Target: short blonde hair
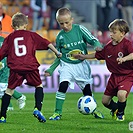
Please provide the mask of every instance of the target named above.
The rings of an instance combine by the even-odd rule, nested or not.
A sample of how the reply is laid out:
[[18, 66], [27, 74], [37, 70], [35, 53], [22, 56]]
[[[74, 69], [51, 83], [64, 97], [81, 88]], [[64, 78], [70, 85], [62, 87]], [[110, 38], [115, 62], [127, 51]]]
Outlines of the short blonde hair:
[[17, 27], [24, 26], [22, 25], [28, 24], [28, 17], [22, 13], [18, 12], [12, 16], [12, 25], [14, 28]]
[[129, 32], [129, 27], [126, 21], [122, 19], [116, 19], [110, 23], [108, 27], [109, 29], [110, 30], [114, 30], [112, 31], [116, 30], [119, 30], [121, 32], [125, 32], [125, 34]]
[[69, 14], [71, 18], [71, 12], [68, 8], [64, 7], [62, 8], [58, 9], [56, 13], [56, 19], [57, 19], [59, 15], [64, 15]]

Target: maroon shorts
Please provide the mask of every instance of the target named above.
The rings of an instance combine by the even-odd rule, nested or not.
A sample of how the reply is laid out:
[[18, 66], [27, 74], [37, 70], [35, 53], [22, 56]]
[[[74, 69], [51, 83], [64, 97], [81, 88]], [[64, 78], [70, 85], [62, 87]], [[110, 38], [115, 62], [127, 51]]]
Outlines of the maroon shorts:
[[17, 70], [17, 72], [13, 70], [10, 70], [10, 73], [8, 81], [8, 88], [13, 89], [14, 89], [18, 86], [20, 86], [23, 82], [25, 78], [27, 82], [26, 84], [28, 85], [35, 86], [35, 87], [40, 85], [41, 83], [42, 85], [42, 82], [40, 78], [39, 70], [29, 71], [28, 71], [20, 72], [22, 71], [18, 72]]
[[111, 77], [110, 77], [105, 91], [104, 94], [110, 96], [117, 96], [117, 92], [120, 90], [124, 90], [127, 91], [127, 97], [129, 93], [133, 84], [133, 74], [132, 73], [128, 75], [121, 75], [111, 74]]

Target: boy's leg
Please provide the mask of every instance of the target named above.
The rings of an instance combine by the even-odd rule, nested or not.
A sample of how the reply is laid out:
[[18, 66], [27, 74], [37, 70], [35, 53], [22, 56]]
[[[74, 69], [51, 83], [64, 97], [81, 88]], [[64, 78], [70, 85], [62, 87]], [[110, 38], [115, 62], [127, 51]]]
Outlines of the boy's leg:
[[[13, 110], [13, 107], [11, 102], [10, 102], [7, 110]], [[3, 96], [5, 92], [6, 91], [0, 91], [0, 98], [1, 100]]]
[[56, 102], [54, 114], [48, 119], [52, 120], [57, 120], [61, 119], [62, 111], [63, 104], [65, 100], [67, 88], [68, 88], [68, 81], [64, 81], [60, 83], [59, 88], [59, 89], [56, 93]]
[[14, 92], [12, 96], [16, 99], [18, 100], [19, 108], [19, 109], [23, 109], [24, 108], [26, 103], [25, 104], [26, 98], [26, 96], [25, 96], [21, 93], [15, 90], [14, 91]]
[[43, 88], [41, 87], [37, 87], [35, 90], [35, 105], [34, 109], [33, 114], [39, 121], [40, 122], [46, 122], [46, 120], [42, 113], [40, 112], [42, 108], [43, 98], [44, 97]]
[[14, 91], [15, 90], [8, 89], [8, 87], [3, 97], [2, 98], [1, 109], [1, 111], [0, 118], [1, 116], [0, 123], [5, 123], [6, 121], [6, 115], [7, 109], [9, 105], [11, 97]]
[[104, 95], [102, 99], [102, 102], [104, 106], [110, 110], [110, 114], [112, 115], [112, 119], [116, 119], [116, 115], [118, 110], [118, 104], [115, 102], [114, 102], [112, 98], [114, 98], [112, 96]]
[[124, 116], [124, 112], [126, 105], [126, 101], [124, 102], [119, 102], [118, 100], [118, 106], [117, 119], [115, 120], [120, 121], [124, 121], [125, 120]]
[[[93, 96], [92, 94], [92, 93], [91, 89], [90, 84], [87, 84], [83, 90], [81, 91], [83, 91], [83, 95], [86, 96], [86, 95]], [[104, 117], [102, 113], [96, 109], [92, 114], [92, 116], [93, 114], [95, 118], [99, 118], [103, 119]], [[93, 98], [94, 98], [95, 97], [93, 97]], [[96, 100], [95, 99], [95, 101], [96, 101]]]
[[12, 96], [16, 99], [19, 99], [22, 95], [23, 94], [17, 91], [15, 89], [14, 92]]

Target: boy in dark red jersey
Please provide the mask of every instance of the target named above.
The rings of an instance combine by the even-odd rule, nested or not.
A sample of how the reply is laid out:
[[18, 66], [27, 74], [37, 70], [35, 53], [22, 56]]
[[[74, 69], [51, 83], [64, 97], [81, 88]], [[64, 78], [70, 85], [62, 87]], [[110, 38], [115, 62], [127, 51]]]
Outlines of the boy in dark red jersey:
[[26, 79], [28, 85], [35, 86], [35, 105], [34, 109], [33, 114], [40, 122], [46, 122], [45, 118], [41, 112], [42, 104], [44, 95], [43, 92], [42, 82], [40, 78], [38, 67], [39, 67], [39, 64], [35, 56], [36, 49], [37, 50], [46, 50], [49, 48], [59, 57], [61, 57], [61, 55], [49, 41], [43, 38], [34, 32], [26, 31], [26, 28], [28, 24], [28, 19], [24, 14], [20, 13], [17, 13], [13, 15], [12, 20], [12, 26], [15, 30], [15, 31], [11, 33], [8, 37], [6, 37], [0, 50], [0, 60], [1, 60], [5, 57], [7, 57], [7, 64], [10, 69], [10, 73], [8, 82], [8, 86], [3, 97], [2, 98], [1, 110], [0, 117], [0, 123], [5, 123], [6, 121], [6, 114], [7, 108], [10, 102], [11, 97], [16, 87], [21, 85], [24, 79]]
[[[91, 59], [96, 57], [99, 60], [105, 60], [108, 69], [111, 73], [107, 86], [102, 99], [102, 102], [104, 106], [111, 110], [112, 116], [112, 117], [118, 121], [124, 121], [124, 109], [125, 111], [127, 97], [130, 91], [133, 84], [133, 46], [131, 42], [127, 39], [125, 37], [126, 33], [129, 32], [129, 28], [127, 24], [124, 20], [120, 19], [117, 19], [115, 20], [109, 24], [109, 29], [110, 33], [111, 41], [109, 41], [107, 45], [103, 48], [103, 50], [92, 54], [86, 55], [80, 55], [82, 54], [75, 55], [75, 58], [81, 59], [82, 60], [87, 59]], [[117, 103], [113, 101], [113, 97], [116, 96], [118, 97], [118, 101]]]

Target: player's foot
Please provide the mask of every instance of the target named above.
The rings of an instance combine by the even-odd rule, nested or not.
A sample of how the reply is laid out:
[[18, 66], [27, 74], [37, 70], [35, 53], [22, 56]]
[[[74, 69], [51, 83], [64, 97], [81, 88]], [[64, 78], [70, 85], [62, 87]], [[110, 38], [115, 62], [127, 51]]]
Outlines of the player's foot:
[[34, 117], [36, 117], [39, 121], [40, 122], [46, 122], [46, 120], [42, 113], [36, 108], [35, 108], [33, 112]]
[[98, 118], [103, 119], [104, 117], [104, 116], [100, 111], [96, 110], [91, 114], [96, 118]]
[[113, 112], [114, 111], [110, 111], [111, 116], [112, 114], [112, 119], [116, 120], [117, 116], [118, 109], [116, 110]]
[[27, 97], [23, 95], [18, 99], [19, 109], [23, 109], [24, 108], [26, 103], [25, 104], [26, 98]]
[[54, 113], [50, 118], [49, 116], [49, 120], [57, 120], [61, 119], [61, 115], [57, 113]]
[[125, 120], [125, 116], [123, 115], [118, 115], [116, 119], [116, 121], [124, 121]]
[[0, 122], [1, 123], [6, 123], [6, 119], [3, 117], [1, 117]]
[[15, 109], [13, 107], [9, 107], [8, 106], [7, 111], [13, 111]]

